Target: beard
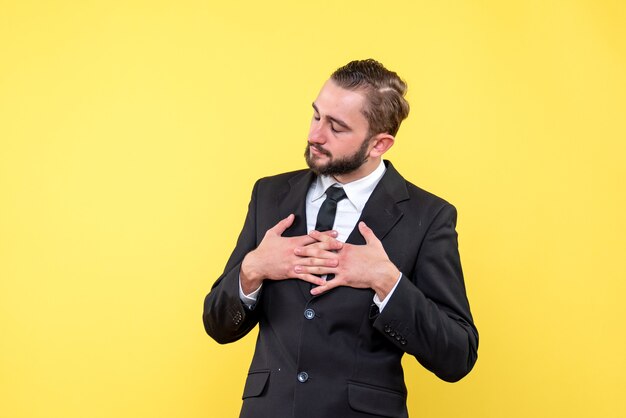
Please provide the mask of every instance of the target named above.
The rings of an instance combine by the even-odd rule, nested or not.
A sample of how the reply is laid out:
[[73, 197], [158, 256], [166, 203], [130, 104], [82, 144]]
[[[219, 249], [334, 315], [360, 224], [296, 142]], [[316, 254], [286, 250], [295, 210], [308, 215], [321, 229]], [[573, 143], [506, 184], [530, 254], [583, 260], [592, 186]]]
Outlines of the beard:
[[[308, 143], [304, 154], [306, 162], [309, 167], [316, 175], [329, 176], [345, 175], [354, 171], [361, 167], [367, 160], [369, 152], [368, 153], [369, 138], [366, 138], [363, 142], [358, 150], [354, 154], [338, 159], [333, 159], [332, 154], [328, 151], [313, 144]], [[329, 161], [324, 165], [317, 163], [317, 158], [311, 155], [310, 148], [313, 147], [322, 154], [328, 157]]]

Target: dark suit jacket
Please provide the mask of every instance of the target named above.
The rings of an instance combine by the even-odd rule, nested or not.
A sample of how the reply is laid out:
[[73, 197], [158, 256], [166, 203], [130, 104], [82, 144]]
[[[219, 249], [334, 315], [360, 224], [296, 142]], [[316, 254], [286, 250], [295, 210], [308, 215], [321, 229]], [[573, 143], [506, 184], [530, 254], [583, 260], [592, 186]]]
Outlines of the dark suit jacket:
[[[224, 272], [205, 299], [203, 320], [207, 333], [219, 343], [227, 343], [240, 339], [259, 323], [259, 332], [254, 355], [244, 390], [241, 418], [312, 418], [407, 417], [406, 394], [401, 358], [406, 353], [413, 355], [423, 366], [446, 381], [457, 381], [471, 370], [477, 358], [478, 334], [473, 322], [465, 290], [457, 243], [455, 208], [445, 201], [407, 182], [387, 161], [387, 170], [365, 206], [361, 218], [381, 241], [390, 259], [404, 275], [383, 311], [379, 313], [373, 302], [374, 290], [340, 287], [317, 297], [310, 296], [310, 284], [301, 280], [265, 281], [254, 310], [249, 310], [240, 302], [238, 279], [242, 259], [261, 242], [266, 231], [291, 213], [296, 215], [294, 223], [283, 236], [306, 235], [305, 196], [315, 175], [307, 169], [258, 180], [255, 185], [244, 226]], [[354, 244], [365, 244], [356, 227], [347, 242]]]

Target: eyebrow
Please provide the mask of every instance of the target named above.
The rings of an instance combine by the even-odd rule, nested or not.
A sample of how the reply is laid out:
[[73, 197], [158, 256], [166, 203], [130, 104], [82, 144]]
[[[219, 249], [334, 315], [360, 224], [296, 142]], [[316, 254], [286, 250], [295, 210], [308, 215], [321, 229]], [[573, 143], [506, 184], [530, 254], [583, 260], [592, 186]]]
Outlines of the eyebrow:
[[[348, 124], [341, 120], [331, 116], [326, 115], [325, 117], [331, 121], [339, 125], [343, 128], [347, 130], [351, 130], [351, 128]], [[319, 111], [315, 103], [313, 101], [312, 106], [313, 108], [319, 115]]]

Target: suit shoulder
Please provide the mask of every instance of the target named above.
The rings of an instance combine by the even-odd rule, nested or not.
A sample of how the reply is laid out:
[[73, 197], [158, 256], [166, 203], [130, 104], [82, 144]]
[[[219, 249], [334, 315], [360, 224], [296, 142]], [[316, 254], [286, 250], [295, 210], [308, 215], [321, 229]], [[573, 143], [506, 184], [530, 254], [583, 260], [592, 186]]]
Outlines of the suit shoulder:
[[274, 183], [276, 184], [280, 184], [291, 181], [291, 180], [301, 178], [299, 177], [305, 176], [311, 172], [307, 169], [302, 169], [293, 171], [282, 173], [274, 175], [263, 177], [257, 180], [257, 183], [262, 184], [270, 184]]
[[419, 224], [426, 224], [430, 230], [430, 225], [439, 224], [450, 225], [453, 229], [456, 225], [458, 213], [455, 206], [444, 199], [407, 181], [406, 186], [409, 198], [405, 201], [398, 204], [403, 208], [405, 216], [414, 220]]
[[387, 172], [381, 181], [390, 194], [395, 198], [397, 202], [404, 201], [420, 211], [425, 209], [428, 211], [438, 211], [445, 207], [455, 208], [448, 201], [414, 184], [401, 175], [389, 161], [385, 161], [387, 168]]
[[452, 204], [446, 200], [438, 196], [433, 193], [422, 188], [406, 180], [406, 185], [410, 196], [419, 200], [423, 202], [432, 202], [432, 204], [437, 205], [445, 206], [447, 205], [452, 206]]
[[457, 212], [455, 206], [446, 200], [406, 180], [405, 179], [406, 188], [409, 198], [407, 202], [416, 212], [424, 215], [429, 218], [435, 218], [441, 216], [450, 217], [455, 219]]
[[306, 169], [303, 169], [260, 178], [256, 182], [254, 188], [257, 193], [264, 194], [268, 193], [273, 194], [279, 194], [284, 193], [294, 187], [308, 187], [314, 176], [310, 170]]

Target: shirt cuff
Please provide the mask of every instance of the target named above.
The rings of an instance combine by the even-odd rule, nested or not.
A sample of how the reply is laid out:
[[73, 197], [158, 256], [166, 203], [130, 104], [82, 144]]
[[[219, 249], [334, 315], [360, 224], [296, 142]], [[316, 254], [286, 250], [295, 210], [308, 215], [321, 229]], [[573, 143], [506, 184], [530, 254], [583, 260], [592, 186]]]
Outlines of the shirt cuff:
[[380, 300], [377, 294], [374, 295], [373, 301], [376, 305], [378, 308], [379, 312], [382, 312], [387, 303], [397, 287], [402, 277], [402, 273], [401, 272], [394, 286], [384, 299], [385, 300]]
[[252, 310], [256, 304], [258, 294], [262, 286], [262, 285], [254, 291], [251, 293], [247, 295], [243, 292], [241, 284], [241, 279], [239, 276], [239, 293], [240, 299], [242, 302], [248, 309]]

